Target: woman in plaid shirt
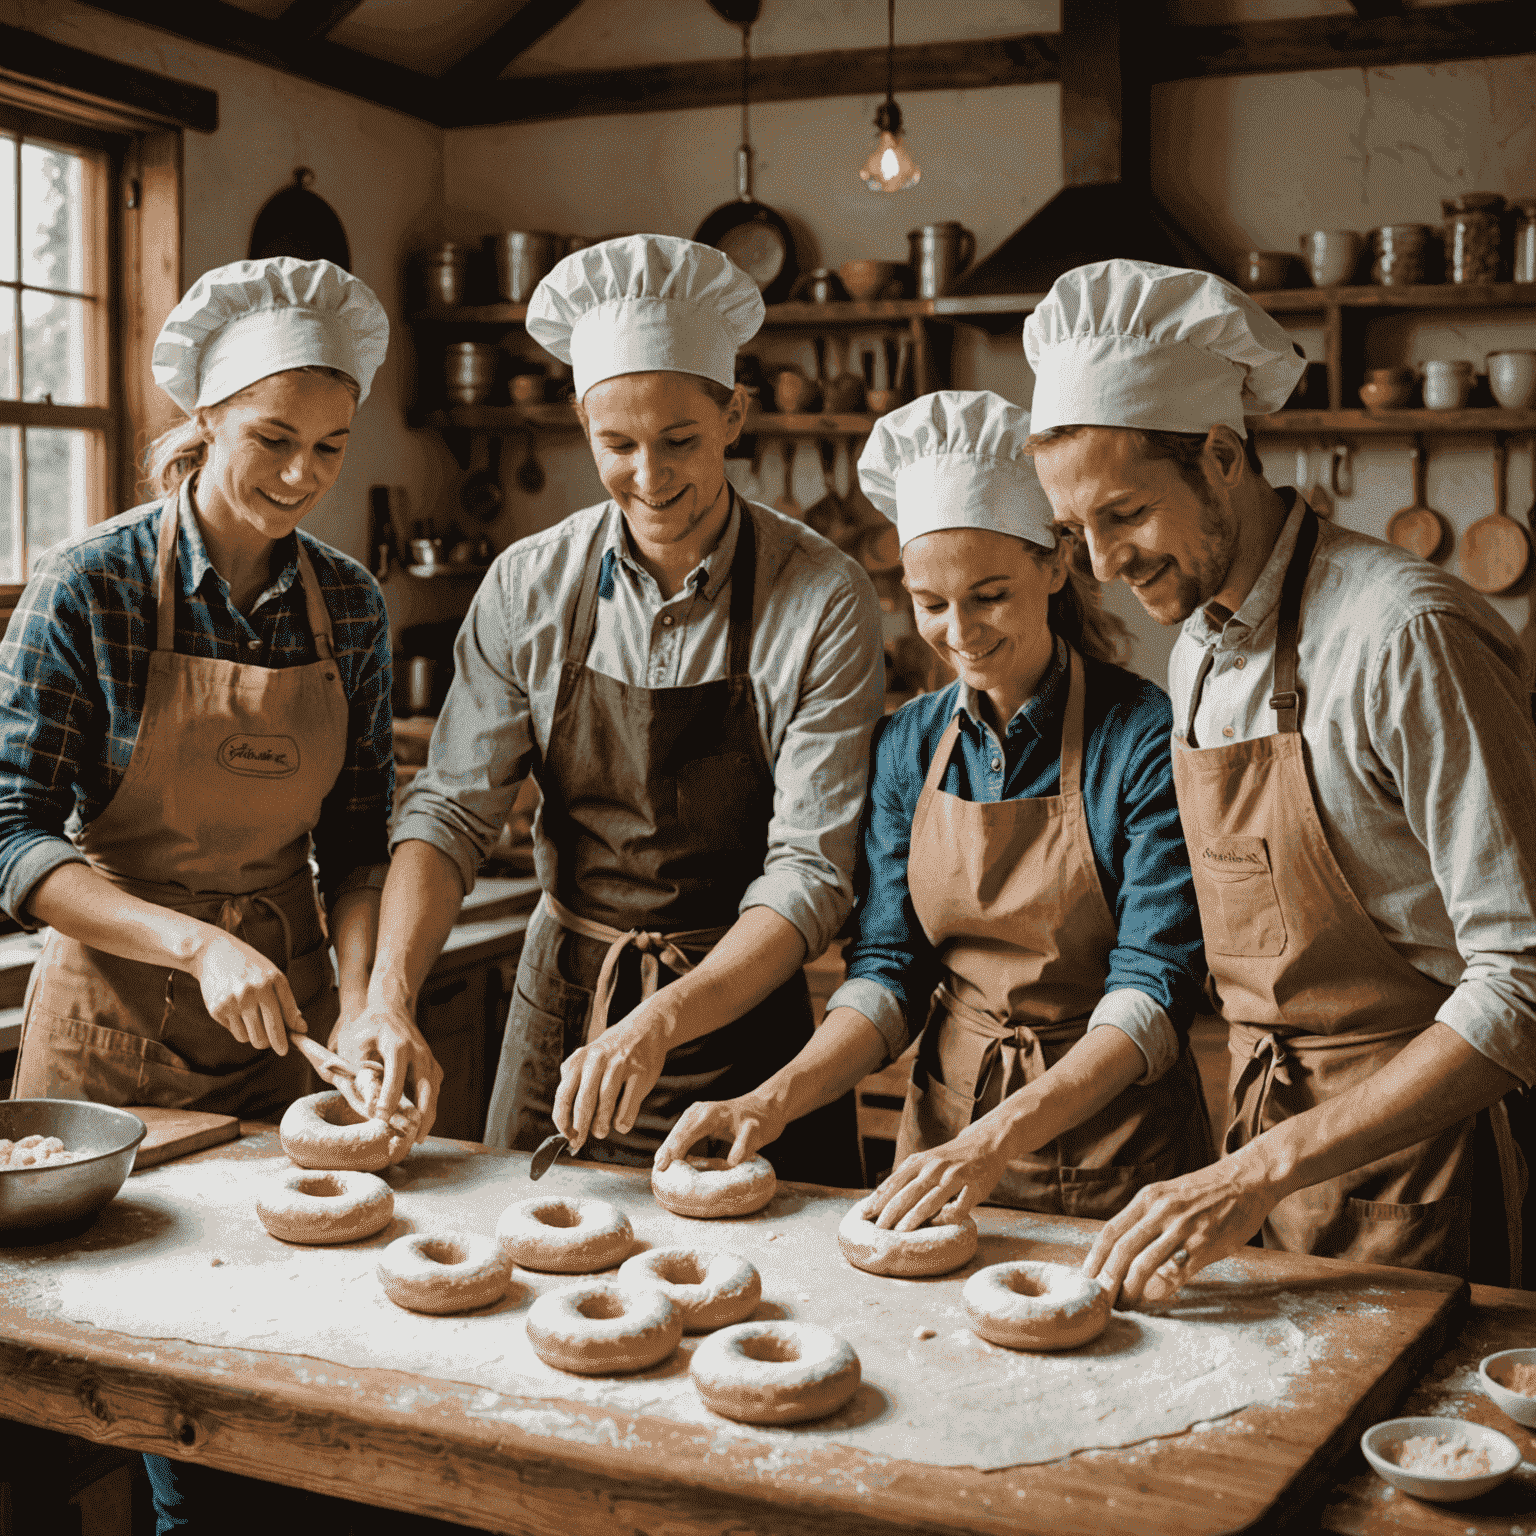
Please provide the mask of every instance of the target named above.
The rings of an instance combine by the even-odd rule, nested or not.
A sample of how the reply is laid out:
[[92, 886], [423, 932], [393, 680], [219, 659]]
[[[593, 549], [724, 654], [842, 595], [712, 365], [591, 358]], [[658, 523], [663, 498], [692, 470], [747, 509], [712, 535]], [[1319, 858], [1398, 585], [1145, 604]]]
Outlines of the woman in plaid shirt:
[[[360, 1009], [372, 956], [392, 789], [389, 640], [382, 595], [366, 569], [297, 529], [340, 474], [351, 419], [385, 353], [389, 323], [368, 287], [330, 263], [281, 258], [223, 266], [201, 277], [169, 317], [154, 350], [155, 379], [188, 414], [150, 453], [156, 499], [48, 552], [28, 585], [0, 652], [0, 906], [24, 926], [52, 928], [30, 986], [14, 1093], [273, 1116], [309, 1085], [307, 1063], [287, 1042], [290, 1031], [324, 1034]], [[425, 1125], [430, 1125], [430, 1052], [417, 1040]], [[329, 945], [308, 860], [312, 846], [329, 915]], [[341, 983], [338, 997], [328, 947], [334, 944]]]

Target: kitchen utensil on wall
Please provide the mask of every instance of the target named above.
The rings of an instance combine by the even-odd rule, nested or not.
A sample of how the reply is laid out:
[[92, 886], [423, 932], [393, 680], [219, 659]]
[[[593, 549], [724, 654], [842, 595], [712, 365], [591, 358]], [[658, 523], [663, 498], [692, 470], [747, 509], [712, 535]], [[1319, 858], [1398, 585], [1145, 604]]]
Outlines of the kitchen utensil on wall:
[[329, 204], [309, 188], [316, 178], [314, 170], [300, 166], [293, 172], [293, 184], [277, 192], [262, 208], [253, 224], [248, 251], [249, 260], [262, 260], [283, 255], [307, 261], [326, 259], [350, 271], [350, 246], [341, 221]]
[[1432, 410], [1457, 410], [1465, 407], [1475, 381], [1472, 362], [1464, 360], [1429, 360], [1423, 366], [1423, 401], [1425, 408]]
[[498, 291], [504, 302], [527, 303], [539, 282], [563, 256], [567, 238], [549, 232], [533, 231], [506, 231], [486, 237], [494, 255]]
[[737, 199], [710, 212], [695, 231], [694, 240], [719, 248], [758, 285], [766, 304], [786, 301], [794, 286], [798, 273], [791, 228], [779, 213], [754, 199], [752, 183], [753, 159], [749, 127], [750, 89], [749, 24], [742, 24], [742, 141], [737, 151]]
[[1487, 354], [1488, 376], [1490, 388], [1498, 404], [1507, 409], [1529, 409], [1536, 400], [1536, 350], [1504, 350]]
[[803, 509], [794, 496], [794, 471], [798, 445], [793, 439], [788, 439], [781, 445], [781, 459], [783, 467], [783, 489], [780, 496], [771, 503], [775, 509], [795, 519], [803, 520]]
[[1354, 479], [1352, 455], [1352, 447], [1346, 443], [1335, 443], [1332, 448], [1329, 481], [1334, 497], [1354, 495]]
[[488, 523], [494, 520], [505, 502], [501, 476], [502, 437], [498, 434], [479, 434], [477, 440], [485, 443], [485, 463], [469, 473], [460, 488], [460, 507], [475, 522]]
[[545, 472], [536, 455], [535, 433], [530, 431], [525, 434], [526, 444], [525, 455], [515, 474], [515, 481], [519, 488], [529, 495], [537, 495], [544, 489], [546, 482]]
[[501, 354], [498, 346], [477, 342], [457, 342], [448, 344], [444, 354], [446, 391], [450, 402], [465, 405], [476, 405], [488, 399], [494, 387]]
[[974, 260], [976, 253], [976, 236], [956, 221], [940, 221], [909, 231], [910, 265], [915, 276], [916, 297], [933, 298], [945, 295]]
[[1414, 500], [1410, 506], [1400, 509], [1389, 518], [1384, 534], [1388, 541], [1427, 560], [1437, 560], [1448, 552], [1454, 534], [1447, 520], [1437, 511], [1428, 506], [1426, 494], [1426, 475], [1427, 469], [1424, 438], [1416, 435], [1411, 446], [1411, 456]]
[[1360, 234], [1352, 230], [1318, 230], [1300, 236], [1301, 249], [1314, 287], [1329, 287], [1349, 283], [1359, 264], [1363, 242]]
[[850, 346], [845, 342], [835, 350], [839, 360], [838, 372], [826, 381], [823, 386], [824, 408], [832, 414], [856, 414], [864, 411], [866, 403], [866, 390], [862, 376], [851, 368]]
[[[1507, 440], [1502, 433], [1495, 436], [1494, 460], [1495, 514], [1474, 522], [1463, 535], [1460, 562], [1460, 575], [1478, 592], [1489, 596], [1506, 592], [1520, 581], [1531, 562], [1531, 541], [1527, 530], [1507, 515]], [[1536, 464], [1533, 464], [1533, 492], [1536, 492]]]
[[1313, 485], [1312, 480], [1310, 446], [1303, 445], [1297, 449], [1296, 464], [1296, 487], [1301, 497], [1320, 517], [1331, 518], [1334, 510], [1328, 491], [1321, 483]]

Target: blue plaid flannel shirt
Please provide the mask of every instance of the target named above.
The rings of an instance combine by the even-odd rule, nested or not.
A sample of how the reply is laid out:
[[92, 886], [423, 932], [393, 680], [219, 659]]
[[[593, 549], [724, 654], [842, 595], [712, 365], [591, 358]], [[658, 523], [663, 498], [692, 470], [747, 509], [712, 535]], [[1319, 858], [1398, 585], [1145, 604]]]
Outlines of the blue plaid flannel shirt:
[[394, 791], [389, 624], [381, 590], [364, 566], [302, 532], [278, 544], [272, 563], [278, 573], [246, 619], [231, 603], [227, 584], [211, 565], [185, 487], [172, 502], [142, 505], [57, 546], [43, 557], [22, 595], [0, 648], [0, 908], [29, 929], [37, 926], [25, 909], [32, 890], [55, 867], [82, 858], [68, 837], [69, 827], [90, 822], [107, 805], [126, 771], [137, 739], [154, 639], [153, 616], [159, 512], [167, 504], [179, 513], [175, 647], [181, 653], [277, 668], [309, 664], [318, 660], [298, 580], [296, 538], [303, 538], [332, 621], [336, 659], [350, 705], [347, 756], [312, 834], [322, 893], [329, 899], [354, 886], [381, 884], [388, 859], [388, 823]]

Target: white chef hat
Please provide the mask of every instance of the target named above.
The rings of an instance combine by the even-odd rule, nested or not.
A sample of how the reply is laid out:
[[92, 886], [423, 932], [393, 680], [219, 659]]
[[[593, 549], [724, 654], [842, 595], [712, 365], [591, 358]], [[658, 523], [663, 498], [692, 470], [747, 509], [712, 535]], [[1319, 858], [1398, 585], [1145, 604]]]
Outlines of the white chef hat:
[[363, 400], [388, 348], [389, 323], [381, 303], [367, 285], [332, 262], [285, 256], [231, 263], [202, 274], [170, 313], [151, 353], [154, 380], [186, 413], [219, 402], [268, 375], [310, 365], [334, 368], [356, 380]]
[[1008, 534], [1049, 549], [1056, 546], [1051, 507], [1024, 446], [1031, 431], [1031, 414], [993, 392], [944, 390], [929, 394], [879, 418], [858, 460], [859, 484], [875, 507], [897, 525], [901, 546], [924, 534], [949, 528], [974, 528]]
[[531, 298], [526, 319], [527, 332], [555, 357], [572, 365], [577, 399], [604, 379], [635, 372], [674, 371], [699, 375], [731, 388], [737, 351], [761, 326], [766, 312], [757, 284], [716, 248], [676, 237], [645, 233], [602, 242], [567, 255], [540, 283]]
[[1284, 329], [1249, 296], [1212, 274], [1119, 258], [1078, 267], [1058, 278], [1043, 302], [1026, 320], [1023, 331], [1025, 354], [1037, 377], [1031, 409], [1035, 433], [1077, 424], [1205, 434], [1214, 424], [1227, 424], [1242, 438], [1245, 414], [1269, 414], [1284, 405], [1306, 365]]

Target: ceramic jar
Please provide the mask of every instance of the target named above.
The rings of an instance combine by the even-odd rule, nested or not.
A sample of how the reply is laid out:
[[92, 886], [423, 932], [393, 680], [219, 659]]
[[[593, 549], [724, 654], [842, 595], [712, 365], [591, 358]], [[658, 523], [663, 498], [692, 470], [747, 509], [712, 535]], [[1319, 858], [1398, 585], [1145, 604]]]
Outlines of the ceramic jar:
[[1387, 286], [1417, 284], [1425, 282], [1427, 249], [1430, 233], [1428, 226], [1418, 224], [1387, 225], [1372, 232], [1373, 263], [1371, 270], [1371, 280], [1374, 284]]
[[444, 244], [425, 254], [422, 259], [426, 301], [429, 305], [460, 306], [467, 302], [468, 278], [470, 252], [467, 247], [450, 242]]
[[1362, 248], [1362, 237], [1354, 230], [1320, 230], [1304, 234], [1300, 239], [1302, 252], [1314, 287], [1330, 287], [1348, 283], [1356, 272]]
[[1359, 392], [1361, 402], [1370, 410], [1400, 409], [1409, 405], [1415, 392], [1416, 378], [1413, 370], [1408, 368], [1369, 369]]
[[1490, 283], [1499, 281], [1501, 273], [1501, 216], [1505, 200], [1501, 194], [1468, 192], [1442, 202], [1446, 280], [1456, 284]]
[[449, 344], [445, 350], [445, 381], [448, 397], [453, 403], [465, 405], [481, 404], [488, 399], [494, 387], [500, 356], [499, 348], [488, 343], [463, 342]]
[[1536, 199], [1523, 199], [1515, 202], [1516, 216], [1512, 281], [1525, 283], [1536, 283]]
[[1248, 291], [1262, 291], [1286, 288], [1290, 285], [1294, 271], [1295, 259], [1287, 252], [1251, 250], [1245, 253], [1237, 267], [1237, 285]]
[[1467, 360], [1430, 361], [1423, 364], [1423, 404], [1429, 410], [1457, 410], [1465, 407], [1474, 383], [1473, 365]]
[[1487, 355], [1489, 385], [1496, 401], [1504, 409], [1529, 409], [1536, 401], [1536, 350], [1506, 350]]

